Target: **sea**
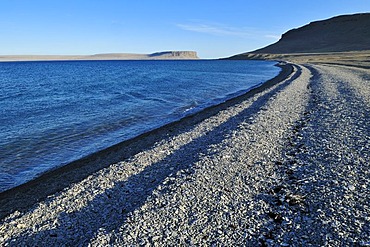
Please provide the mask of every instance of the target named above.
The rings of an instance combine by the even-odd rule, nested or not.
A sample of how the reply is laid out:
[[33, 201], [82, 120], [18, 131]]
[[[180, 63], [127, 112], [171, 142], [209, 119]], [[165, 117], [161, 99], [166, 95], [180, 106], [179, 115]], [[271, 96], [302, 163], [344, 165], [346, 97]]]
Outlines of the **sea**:
[[48, 61], [26, 62], [0, 62], [0, 192], [7, 190], [33, 179], [41, 174], [154, 129], [245, 93], [277, 75], [281, 69], [275, 66], [276, 62], [268, 61], [224, 60], [178, 60], [150, 61]]

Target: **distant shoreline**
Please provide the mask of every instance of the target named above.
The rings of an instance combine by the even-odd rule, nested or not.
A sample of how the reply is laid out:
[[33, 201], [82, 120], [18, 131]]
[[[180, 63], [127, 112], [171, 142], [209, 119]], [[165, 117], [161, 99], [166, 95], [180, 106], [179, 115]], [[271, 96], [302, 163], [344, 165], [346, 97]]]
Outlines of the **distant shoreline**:
[[158, 52], [150, 54], [143, 54], [121, 53], [109, 53], [105, 54], [83, 55], [0, 55], [0, 62], [10, 62], [33, 61], [84, 61], [117, 60], [198, 60], [199, 58], [195, 51], [166, 51], [164, 52]]

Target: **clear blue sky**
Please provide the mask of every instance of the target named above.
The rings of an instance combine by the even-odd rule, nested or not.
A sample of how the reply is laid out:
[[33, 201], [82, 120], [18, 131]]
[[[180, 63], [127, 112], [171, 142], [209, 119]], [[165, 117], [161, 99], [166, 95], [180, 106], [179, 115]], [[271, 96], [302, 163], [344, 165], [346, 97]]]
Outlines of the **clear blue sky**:
[[88, 54], [121, 52], [126, 53], [149, 53], [170, 50], [195, 50], [201, 58], [215, 58], [228, 56], [256, 49], [277, 41], [282, 33], [315, 20], [325, 19], [337, 15], [364, 12], [370, 12], [370, 0], [235, 0], [103, 0], [0, 0], [0, 55], [41, 54], [49, 55], [54, 54]]

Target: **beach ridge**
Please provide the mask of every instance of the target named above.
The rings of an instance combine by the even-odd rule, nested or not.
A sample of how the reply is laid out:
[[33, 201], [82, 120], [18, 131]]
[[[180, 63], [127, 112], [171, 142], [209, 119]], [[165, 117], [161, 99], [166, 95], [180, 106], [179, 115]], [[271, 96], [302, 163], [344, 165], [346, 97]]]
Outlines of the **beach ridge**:
[[0, 243], [11, 245], [29, 244], [108, 245], [194, 245], [220, 243], [227, 245], [242, 244], [252, 246], [276, 244], [282, 246], [340, 244], [366, 246], [370, 241], [369, 227], [370, 209], [367, 205], [370, 193], [368, 182], [368, 164], [370, 164], [369, 111], [368, 69], [328, 64], [288, 64], [278, 80], [271, 81], [243, 96], [167, 126], [148, 135], [151, 143], [126, 157], [122, 154], [111, 152], [118, 159], [109, 165], [26, 208], [6, 216], [0, 224]]
[[[49, 171], [32, 180], [8, 190], [0, 192], [0, 219], [4, 217], [12, 211], [25, 209], [40, 200], [45, 198], [49, 195], [61, 190], [71, 184], [79, 181], [83, 179], [87, 176], [99, 170], [112, 164], [128, 158], [143, 150], [149, 148], [156, 142], [166, 138], [176, 128], [181, 130], [184, 126], [191, 126], [215, 114], [219, 111], [248, 98], [255, 94], [264, 90], [284, 79], [292, 72], [293, 68], [291, 64], [282, 63], [276, 65], [283, 69], [277, 76], [239, 96], [228, 100], [224, 102], [210, 107], [163, 126], [112, 146], [83, 158]], [[43, 186], [48, 183], [47, 187]]]

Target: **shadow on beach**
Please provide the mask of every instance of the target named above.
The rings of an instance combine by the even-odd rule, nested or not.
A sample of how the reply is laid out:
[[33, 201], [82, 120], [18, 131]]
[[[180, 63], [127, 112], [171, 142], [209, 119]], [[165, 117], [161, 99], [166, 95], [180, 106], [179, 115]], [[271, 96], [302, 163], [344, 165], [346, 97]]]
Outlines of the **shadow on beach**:
[[[135, 210], [141, 207], [156, 188], [163, 183], [166, 178], [174, 176], [180, 171], [186, 174], [193, 174], [192, 165], [199, 160], [199, 153], [205, 152], [210, 145], [221, 143], [227, 134], [238, 128], [240, 123], [254, 117], [268, 101], [271, 97], [281, 91], [300, 75], [299, 70], [292, 78], [284, 82], [269, 92], [262, 95], [250, 106], [217, 127], [208, 133], [186, 144], [159, 162], [149, 165], [141, 172], [130, 177], [125, 181], [116, 183], [113, 188], [105, 190], [105, 192], [96, 196], [87, 206], [78, 211], [60, 214], [58, 221], [61, 223], [56, 230], [47, 230], [38, 232], [33, 235], [24, 234], [8, 243], [17, 245], [18, 241], [25, 243], [31, 243], [40, 242], [44, 239], [48, 239], [48, 241], [72, 244], [86, 244], [101, 231], [108, 233], [120, 227], [126, 220], [128, 215]], [[84, 222], [91, 222], [91, 218], [95, 223], [92, 225], [84, 225]], [[119, 202], [119, 207], [111, 205], [116, 203]], [[161, 192], [166, 193], [165, 188]], [[63, 232], [63, 236], [57, 235]], [[190, 130], [194, 126], [189, 126]], [[167, 187], [167, 184], [161, 187]]]

